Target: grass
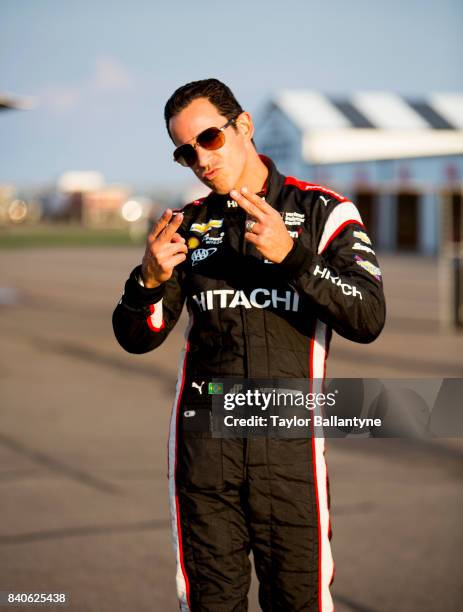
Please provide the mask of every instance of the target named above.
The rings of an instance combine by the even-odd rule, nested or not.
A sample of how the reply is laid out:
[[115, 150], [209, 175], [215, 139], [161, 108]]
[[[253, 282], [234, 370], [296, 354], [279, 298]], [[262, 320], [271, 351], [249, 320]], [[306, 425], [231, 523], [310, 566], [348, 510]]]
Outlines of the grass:
[[128, 229], [93, 229], [74, 224], [51, 224], [25, 225], [0, 227], [0, 248], [75, 247], [87, 247], [130, 246], [143, 244], [145, 237], [144, 233], [134, 239], [130, 235]]

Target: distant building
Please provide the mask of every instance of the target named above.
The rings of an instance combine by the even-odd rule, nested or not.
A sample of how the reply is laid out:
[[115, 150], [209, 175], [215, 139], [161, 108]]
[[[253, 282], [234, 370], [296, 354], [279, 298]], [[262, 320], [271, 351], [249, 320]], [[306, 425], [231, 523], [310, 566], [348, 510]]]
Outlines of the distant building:
[[409, 100], [390, 93], [359, 93], [343, 99], [324, 95], [313, 91], [283, 91], [268, 102], [256, 119], [256, 141], [259, 151], [270, 156], [284, 173], [316, 183], [327, 184], [348, 196], [357, 204], [366, 225], [379, 248], [435, 254], [443, 244], [463, 241], [463, 94], [432, 94], [427, 99]]
[[68, 171], [61, 175], [57, 182], [57, 188], [55, 205], [48, 208], [51, 216], [74, 221], [82, 224], [88, 227], [114, 229], [128, 227], [132, 235], [144, 233], [147, 225], [152, 223], [148, 220], [158, 212], [159, 206], [152, 198], [141, 194], [133, 194], [130, 187], [123, 185], [107, 185], [103, 175], [96, 171]]

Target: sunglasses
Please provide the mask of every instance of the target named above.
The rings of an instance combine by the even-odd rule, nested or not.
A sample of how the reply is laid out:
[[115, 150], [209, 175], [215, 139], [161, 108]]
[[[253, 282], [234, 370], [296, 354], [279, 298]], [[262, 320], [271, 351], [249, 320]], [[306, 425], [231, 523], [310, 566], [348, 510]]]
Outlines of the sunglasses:
[[193, 144], [184, 144], [175, 149], [173, 156], [174, 161], [185, 167], [190, 167], [194, 166], [198, 159], [197, 157], [196, 148], [198, 145], [207, 150], [216, 150], [222, 147], [225, 143], [225, 137], [224, 130], [234, 123], [237, 117], [232, 117], [225, 125], [220, 128], [215, 127], [211, 127], [203, 131], [193, 140], [197, 141]]

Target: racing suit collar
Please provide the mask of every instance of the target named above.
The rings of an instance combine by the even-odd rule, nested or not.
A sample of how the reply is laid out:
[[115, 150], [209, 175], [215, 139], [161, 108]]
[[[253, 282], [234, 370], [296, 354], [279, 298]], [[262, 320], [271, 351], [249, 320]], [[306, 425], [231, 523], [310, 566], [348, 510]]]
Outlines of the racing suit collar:
[[276, 201], [282, 187], [283, 187], [285, 178], [280, 174], [272, 160], [267, 156], [260, 154], [259, 156], [261, 160], [266, 166], [269, 172], [267, 179], [261, 191], [256, 195], [265, 196], [265, 198], [272, 206]]
[[[285, 178], [277, 169], [273, 161], [268, 157], [259, 153], [259, 157], [268, 169], [268, 175], [262, 189], [256, 194], [261, 197], [265, 196], [266, 201], [273, 206], [274, 206], [283, 187], [285, 182]], [[212, 191], [207, 197], [205, 201], [210, 201], [210, 197], [217, 201], [221, 201], [225, 204], [230, 198], [229, 194], [220, 195]]]

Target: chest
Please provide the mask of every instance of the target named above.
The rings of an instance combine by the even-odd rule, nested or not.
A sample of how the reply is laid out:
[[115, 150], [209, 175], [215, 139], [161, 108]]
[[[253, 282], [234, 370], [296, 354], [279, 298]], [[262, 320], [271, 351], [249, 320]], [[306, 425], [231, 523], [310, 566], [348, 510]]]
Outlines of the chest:
[[[239, 281], [244, 284], [264, 278], [268, 283], [274, 276], [278, 276], [278, 267], [271, 260], [264, 257], [255, 246], [245, 240], [247, 214], [231, 200], [229, 201], [221, 206], [205, 206], [192, 217], [185, 229], [185, 237], [188, 248], [188, 255], [186, 265], [187, 275], [192, 282], [198, 276], [218, 279]], [[280, 202], [277, 210], [291, 238], [302, 241], [305, 246], [310, 247], [311, 239], [310, 226], [308, 216], [303, 209]]]

